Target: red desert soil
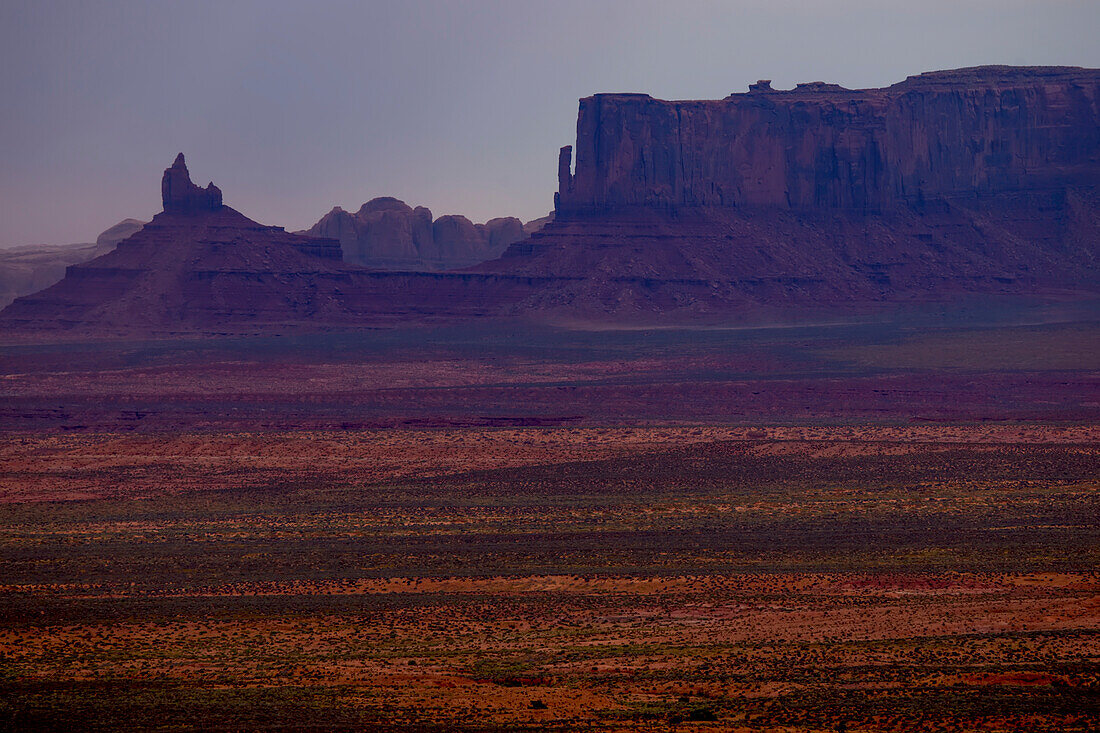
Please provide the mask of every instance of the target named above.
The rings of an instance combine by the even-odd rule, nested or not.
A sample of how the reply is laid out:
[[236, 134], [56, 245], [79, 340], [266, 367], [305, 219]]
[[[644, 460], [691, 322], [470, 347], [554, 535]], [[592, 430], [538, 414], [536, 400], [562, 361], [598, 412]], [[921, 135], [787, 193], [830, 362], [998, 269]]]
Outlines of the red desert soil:
[[734, 442], [747, 453], [762, 456], [797, 455], [811, 457], [902, 455], [916, 451], [946, 450], [955, 445], [985, 446], [993, 452], [1002, 444], [1092, 444], [1100, 441], [1100, 428], [1091, 425], [1049, 426], [981, 426], [865, 427], [719, 427], [511, 429], [312, 431], [225, 434], [199, 433], [147, 435], [108, 434], [42, 435], [0, 435], [0, 502], [84, 500], [98, 498], [144, 498], [166, 494], [243, 487], [268, 479], [290, 480], [321, 470], [328, 476], [370, 482], [523, 466], [549, 462], [591, 461], [666, 448], [722, 441]]
[[218, 433], [6, 435], [0, 444], [0, 715], [23, 728], [180, 729], [592, 730], [897, 731], [1095, 730], [1100, 721], [1100, 534], [1096, 523], [1100, 432], [1095, 425], [1031, 425], [534, 428]]

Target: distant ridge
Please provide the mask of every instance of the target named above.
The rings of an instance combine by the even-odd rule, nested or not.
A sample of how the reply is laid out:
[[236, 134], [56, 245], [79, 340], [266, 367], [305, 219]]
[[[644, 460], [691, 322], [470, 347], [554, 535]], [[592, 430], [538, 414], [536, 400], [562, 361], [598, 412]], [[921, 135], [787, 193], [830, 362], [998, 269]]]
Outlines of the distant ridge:
[[365, 202], [355, 214], [336, 206], [304, 234], [340, 240], [345, 261], [367, 267], [391, 270], [442, 270], [466, 267], [500, 256], [509, 245], [525, 237], [525, 224], [515, 217], [499, 217], [477, 225], [462, 215], [445, 215], [433, 220], [432, 212], [428, 208], [420, 206], [413, 208], [397, 198], [381, 197]]
[[61, 245], [31, 245], [0, 250], [0, 309], [20, 296], [34, 293], [63, 279], [67, 266], [84, 262], [113, 250], [118, 243], [141, 229], [145, 222], [129, 218], [121, 221], [99, 234], [95, 242]]

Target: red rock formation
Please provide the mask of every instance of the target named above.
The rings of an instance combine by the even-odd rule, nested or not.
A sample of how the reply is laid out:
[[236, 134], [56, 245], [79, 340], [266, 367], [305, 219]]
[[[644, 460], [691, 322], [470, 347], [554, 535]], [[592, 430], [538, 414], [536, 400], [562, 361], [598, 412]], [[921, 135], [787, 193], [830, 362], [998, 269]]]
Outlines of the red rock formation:
[[663, 101], [639, 94], [601, 94], [581, 100], [577, 131], [576, 172], [570, 177], [568, 147], [559, 163], [559, 216], [640, 206], [649, 208], [770, 206], [803, 210], [844, 209], [869, 212], [885, 211], [933, 200], [968, 200], [999, 193], [1100, 186], [1100, 74], [1090, 69], [982, 67], [923, 74], [887, 88], [853, 91], [822, 83], [800, 84], [792, 91], [774, 91], [764, 81], [719, 101]]
[[391, 198], [379, 198], [366, 203], [354, 215], [336, 207], [305, 233], [314, 236], [329, 237], [340, 241], [347, 262], [369, 266], [397, 266], [401, 263], [418, 262], [420, 248], [431, 240], [431, 214], [425, 209], [412, 209], [399, 200]]
[[500, 256], [510, 244], [524, 239], [526, 235], [524, 222], [515, 217], [499, 217], [490, 220], [483, 224], [475, 225], [487, 243], [489, 251], [493, 252], [493, 257]]
[[16, 299], [3, 313], [2, 321], [8, 328], [36, 330], [75, 327], [98, 332], [160, 332], [251, 328], [258, 323], [294, 323], [316, 317], [320, 322], [344, 317], [338, 288], [347, 275], [337, 241], [286, 233], [281, 227], [262, 226], [222, 203], [219, 190], [212, 184], [203, 190], [192, 185], [181, 154], [165, 173], [162, 185], [165, 210], [105, 255], [67, 268], [63, 280], [40, 292]]
[[598, 95], [581, 100], [574, 171], [569, 145], [559, 155], [556, 221], [478, 270], [569, 279], [526, 299], [515, 310], [623, 320], [745, 319], [764, 312], [860, 308], [875, 304], [954, 299], [970, 295], [1088, 298], [1096, 296], [1100, 274], [1100, 70], [986, 67], [920, 75], [886, 89], [851, 91], [819, 81], [776, 92], [766, 80], [723, 100], [668, 102], [637, 94]]
[[[902, 304], [1097, 299], [1100, 274], [1100, 70], [992, 67], [921, 75], [883, 90], [852, 91], [819, 82], [777, 92], [764, 82], [722, 101], [662, 102], [643, 95], [599, 95], [581, 101], [575, 171], [568, 147], [559, 157], [555, 219], [496, 259], [459, 272], [373, 272], [341, 262], [336, 241], [297, 236], [252, 222], [191, 185], [181, 160], [165, 174], [165, 212], [109, 255], [76, 267], [56, 286], [13, 303], [0, 317], [9, 327], [50, 328], [60, 325], [208, 331], [420, 322], [441, 319], [506, 316], [563, 322], [722, 324], [843, 317]], [[425, 258], [425, 245], [473, 260], [473, 242], [499, 243], [516, 233], [518, 222], [498, 219], [480, 227], [457, 215], [438, 218], [393, 199], [377, 199], [353, 215], [335, 209], [311, 230], [357, 244], [385, 241], [394, 257]], [[372, 258], [378, 253], [364, 245], [352, 257]]]
[[0, 307], [6, 306], [18, 297], [36, 292], [57, 282], [64, 276], [67, 266], [92, 259], [95, 255], [95, 245], [90, 243], [65, 245], [33, 245], [4, 249], [0, 249]]
[[162, 180], [162, 199], [164, 211], [171, 213], [185, 213], [205, 211], [219, 211], [222, 207], [222, 193], [211, 181], [205, 190], [193, 184], [190, 179], [182, 151], [177, 156], [172, 166], [165, 170]]
[[550, 211], [546, 216], [531, 220], [523, 224], [522, 227], [523, 234], [527, 237], [541, 230], [554, 219], [554, 212]]
[[411, 208], [397, 198], [383, 197], [368, 201], [353, 215], [337, 206], [305, 233], [310, 235], [335, 238], [340, 241], [347, 262], [377, 269], [416, 271], [453, 269], [470, 266], [499, 256], [511, 244], [524, 238], [523, 223], [512, 217], [497, 218], [483, 224], [474, 224], [463, 216], [447, 215], [433, 221], [431, 211], [424, 207]]

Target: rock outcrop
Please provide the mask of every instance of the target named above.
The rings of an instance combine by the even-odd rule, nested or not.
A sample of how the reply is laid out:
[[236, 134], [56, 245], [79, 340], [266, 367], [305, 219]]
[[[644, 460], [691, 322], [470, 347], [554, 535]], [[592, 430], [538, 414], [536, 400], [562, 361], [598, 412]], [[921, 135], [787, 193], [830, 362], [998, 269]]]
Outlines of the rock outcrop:
[[555, 221], [479, 270], [564, 278], [559, 288], [546, 288], [516, 307], [520, 311], [623, 320], [753, 319], [781, 311], [796, 318], [810, 310], [842, 311], [889, 304], [956, 300], [973, 296], [1088, 299], [1100, 294], [1100, 71], [1074, 68], [985, 67], [923, 74], [885, 89], [857, 90], [816, 82], [779, 92], [763, 79], [746, 92], [715, 101], [664, 101], [640, 94], [603, 94], [580, 100], [574, 171], [571, 145], [559, 155]]
[[[394, 199], [375, 199], [353, 214], [336, 208], [309, 231], [323, 240], [265, 227], [222, 205], [216, 187], [193, 187], [181, 159], [164, 174], [165, 211], [109, 254], [69, 269], [64, 281], [16, 301], [0, 315], [2, 327], [229, 332], [381, 325], [483, 317], [513, 317], [561, 323], [726, 325], [860, 317], [893, 308], [949, 309], [962, 302], [993, 307], [1031, 302], [1097, 302], [1100, 290], [1100, 69], [985, 67], [920, 75], [883, 90], [850, 90], [817, 81], [780, 92], [761, 80], [749, 92], [714, 101], [668, 102], [641, 95], [601, 95], [581, 100], [574, 171], [571, 147], [563, 148], [558, 161], [559, 186], [553, 218], [493, 260], [447, 272], [407, 271], [470, 264], [524, 231], [518, 220], [498, 219], [479, 226], [460, 216], [439, 217]], [[405, 271], [367, 269], [341, 261], [340, 241], [353, 261]]]
[[75, 328], [96, 333], [124, 333], [194, 331], [247, 331], [263, 323], [289, 324], [316, 319], [318, 323], [347, 320], [341, 301], [340, 287], [348, 276], [337, 241], [288, 233], [280, 227], [262, 226], [222, 203], [217, 187], [198, 188], [191, 183], [182, 153], [164, 174], [162, 191], [165, 210], [102, 256], [68, 267], [62, 280], [38, 293], [18, 298], [0, 314], [0, 322], [9, 329], [36, 330]]
[[577, 130], [576, 171], [570, 174], [570, 148], [563, 148], [559, 168], [559, 217], [640, 206], [651, 209], [775, 207], [806, 211], [843, 210], [874, 213], [943, 200], [970, 202], [987, 196], [1024, 191], [1050, 191], [1100, 185], [1100, 74], [1093, 70], [1059, 67], [1047, 68], [983, 67], [922, 74], [884, 89], [852, 90], [818, 82], [779, 92], [763, 81], [753, 85], [751, 91], [716, 101], [664, 101], [637, 94], [601, 94], [581, 100]]
[[171, 166], [165, 170], [161, 183], [163, 210], [169, 213], [216, 212], [223, 207], [221, 191], [211, 181], [204, 190], [191, 182], [185, 162], [184, 154], [180, 152]]
[[514, 217], [495, 218], [483, 224], [475, 224], [465, 217], [458, 215], [444, 215], [433, 221], [432, 212], [425, 207], [413, 208], [396, 198], [382, 197], [366, 202], [354, 215], [339, 207], [334, 208], [305, 233], [314, 236], [334, 238], [340, 241], [346, 262], [377, 269], [413, 271], [434, 271], [467, 267], [500, 256], [509, 245], [525, 237], [524, 224]]
[[39, 291], [57, 282], [63, 277], [68, 266], [95, 258], [96, 245], [91, 242], [65, 245], [28, 245], [0, 250], [0, 307], [6, 306], [18, 297]]

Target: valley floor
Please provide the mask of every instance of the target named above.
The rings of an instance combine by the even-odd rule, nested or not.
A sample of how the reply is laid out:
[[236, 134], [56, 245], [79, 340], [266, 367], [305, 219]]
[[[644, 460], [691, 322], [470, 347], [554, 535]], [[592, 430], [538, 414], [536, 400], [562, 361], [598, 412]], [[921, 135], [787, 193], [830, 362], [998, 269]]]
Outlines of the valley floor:
[[1100, 430], [1090, 425], [851, 427], [544, 428], [342, 432], [28, 435], [3, 438], [0, 522], [0, 721], [10, 729], [591, 730], [1091, 730], [1100, 722], [1100, 506], [1097, 501]]
[[0, 730], [406, 730], [1085, 731], [1100, 728], [1100, 332], [1096, 320], [1035, 320], [1023, 325], [917, 327], [895, 324], [685, 331], [581, 332], [455, 328], [273, 338], [26, 344], [0, 347]]

